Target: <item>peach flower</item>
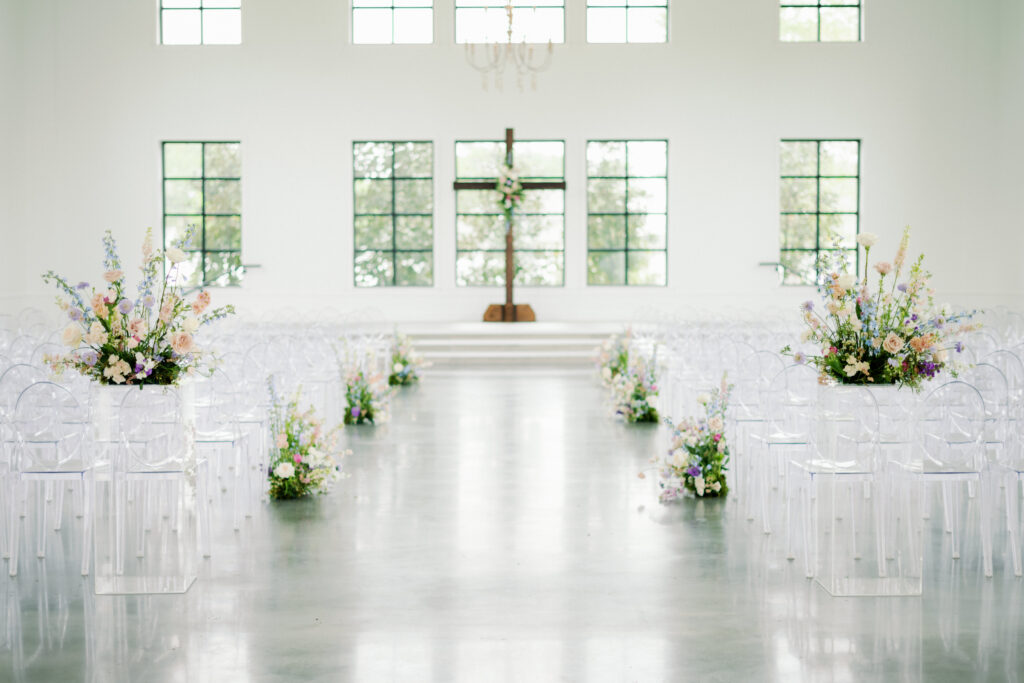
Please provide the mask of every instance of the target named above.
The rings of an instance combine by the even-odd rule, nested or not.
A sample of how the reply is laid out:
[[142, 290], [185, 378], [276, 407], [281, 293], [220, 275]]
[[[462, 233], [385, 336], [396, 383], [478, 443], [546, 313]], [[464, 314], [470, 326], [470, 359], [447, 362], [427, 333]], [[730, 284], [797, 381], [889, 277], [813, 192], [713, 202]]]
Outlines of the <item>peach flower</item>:
[[172, 348], [177, 354], [181, 355], [189, 353], [193, 348], [193, 339], [190, 334], [183, 332], [178, 332], [173, 335], [171, 339], [171, 344]]

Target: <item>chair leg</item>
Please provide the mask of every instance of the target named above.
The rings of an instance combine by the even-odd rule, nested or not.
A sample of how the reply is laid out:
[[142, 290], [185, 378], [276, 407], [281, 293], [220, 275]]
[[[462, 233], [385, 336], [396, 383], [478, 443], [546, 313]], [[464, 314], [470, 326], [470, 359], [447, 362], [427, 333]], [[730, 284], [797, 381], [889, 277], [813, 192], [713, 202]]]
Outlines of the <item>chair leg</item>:
[[960, 549], [960, 536], [958, 527], [960, 516], [960, 494], [959, 487], [945, 482], [942, 483], [944, 490], [949, 491], [950, 505], [949, 514], [946, 521], [947, 527], [951, 535], [952, 553], [953, 560], [961, 558]]
[[53, 530], [56, 531], [61, 531], [63, 512], [63, 506], [65, 494], [65, 486], [63, 482], [59, 481], [54, 483], [56, 488], [54, 517]]
[[1022, 563], [1020, 535], [1019, 503], [1017, 485], [1017, 472], [1012, 472], [1009, 479], [1005, 481], [1003, 489], [1004, 493], [1007, 517], [1007, 529], [1009, 540], [1009, 547], [1015, 576], [1022, 577]]
[[82, 552], [82, 561], [81, 572], [82, 576], [87, 576], [89, 572], [92, 547], [93, 519], [92, 509], [93, 497], [93, 483], [91, 479], [91, 475], [85, 475], [81, 482], [81, 492], [83, 527], [82, 541], [83, 545]]
[[[12, 578], [17, 575], [18, 568], [19, 542], [19, 536], [21, 521], [21, 516], [17, 514], [20, 507], [20, 497], [17, 490], [13, 490], [10, 503], [9, 528], [8, 538], [9, 574]], [[24, 482], [19, 482], [18, 490], [19, 489], [25, 486]]]
[[41, 489], [37, 498], [37, 558], [45, 558], [47, 536], [46, 531], [46, 517], [47, 501], [52, 494], [50, 482], [39, 482], [38, 487]]
[[995, 490], [995, 483], [989, 474], [983, 473], [978, 484], [981, 494], [978, 498], [976, 504], [979, 508], [981, 523], [981, 535], [983, 570], [986, 577], [990, 579], [993, 575], [993, 567], [992, 512]]

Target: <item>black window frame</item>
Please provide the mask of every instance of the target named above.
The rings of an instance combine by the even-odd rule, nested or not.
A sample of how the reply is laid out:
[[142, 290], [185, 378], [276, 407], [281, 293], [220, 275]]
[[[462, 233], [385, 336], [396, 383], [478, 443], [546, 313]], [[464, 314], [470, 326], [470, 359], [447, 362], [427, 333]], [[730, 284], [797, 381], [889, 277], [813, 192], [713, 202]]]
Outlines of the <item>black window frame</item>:
[[[781, 14], [784, 9], [817, 9], [816, 39], [813, 41], [782, 41], [786, 42], [863, 42], [863, 0], [842, 0], [844, 4], [823, 4], [823, 0], [817, 0], [817, 4], [812, 4], [808, 3], [802, 4], [781, 0], [779, 7], [781, 23]], [[827, 40], [823, 41], [821, 37], [821, 9], [840, 9], [842, 8], [856, 8], [858, 17], [857, 22], [858, 36], [856, 41], [835, 41]]]
[[[396, 6], [393, 0], [390, 5], [378, 5], [356, 6], [356, 0], [352, 0], [350, 7], [350, 20], [351, 32], [350, 39], [353, 45], [432, 45], [436, 43], [436, 37], [434, 29], [434, 19], [435, 13], [434, 0], [420, 0], [426, 4], [413, 6], [401, 5]], [[431, 40], [426, 43], [395, 42], [395, 12], [406, 10], [422, 10], [429, 9], [431, 13]], [[355, 41], [356, 23], [356, 10], [382, 11], [386, 10], [390, 11], [391, 21], [391, 40], [386, 43], [364, 43]]]
[[[537, 2], [529, 2], [525, 0], [511, 0], [513, 12], [513, 22], [516, 10], [543, 9], [562, 9], [562, 41], [550, 41], [554, 44], [562, 45], [566, 44], [566, 31], [567, 27], [566, 12], [568, 2], [573, 0], [562, 0], [561, 5], [551, 4], [543, 4], [545, 0]], [[453, 4], [453, 39], [456, 44], [473, 44], [477, 45], [495, 41], [473, 41], [459, 42], [458, 37], [458, 21], [460, 9], [477, 9], [505, 11], [503, 6], [482, 4], [461, 5], [455, 0]], [[545, 45], [547, 41], [540, 42], [527, 42], [531, 45]], [[504, 44], [505, 38], [497, 42]], [[478, 142], [487, 142], [485, 139]]]
[[[166, 140], [161, 142], [161, 176], [162, 222], [161, 227], [162, 245], [167, 246], [166, 226], [168, 217], [183, 217], [201, 215], [203, 220], [202, 228], [199, 233], [200, 245], [198, 249], [191, 248], [186, 251], [190, 253], [198, 252], [200, 256], [201, 277], [199, 287], [241, 287], [241, 282], [234, 284], [220, 284], [207, 280], [207, 254], [228, 254], [237, 253], [244, 278], [245, 268], [242, 264], [242, 213], [207, 213], [206, 208], [206, 182], [211, 180], [216, 181], [237, 181], [239, 185], [240, 199], [241, 204], [241, 188], [242, 176], [232, 177], [206, 176], [206, 145], [221, 144], [236, 144], [241, 147], [241, 140]], [[166, 182], [169, 180], [199, 180], [203, 189], [201, 213], [167, 213]], [[201, 144], [202, 177], [166, 176], [166, 148], [167, 144]], [[206, 249], [206, 234], [207, 216], [222, 217], [237, 217], [239, 221], [239, 249]]]
[[[220, 45], [234, 45], [234, 43], [209, 43], [205, 42], [204, 21], [205, 13], [227, 11], [238, 12], [241, 23], [242, 0], [239, 0], [239, 7], [207, 7], [203, 6], [202, 0], [194, 0], [198, 5], [194, 7], [164, 7], [164, 0], [160, 0], [160, 5], [158, 10], [159, 18], [159, 44], [173, 46]], [[199, 43], [193, 44], [187, 44], [165, 43], [163, 31], [164, 13], [178, 11], [200, 11], [200, 39]], [[240, 27], [238, 44], [242, 44], [241, 31], [241, 25]]]
[[[819, 268], [820, 259], [823, 253], [852, 253], [855, 267], [854, 272], [859, 272], [859, 251], [855, 241], [853, 247], [837, 248], [823, 247], [821, 239], [821, 215], [854, 215], [856, 224], [854, 239], [860, 234], [860, 222], [862, 181], [861, 177], [863, 141], [858, 138], [781, 138], [779, 143], [816, 143], [816, 172], [815, 176], [781, 174], [781, 148], [779, 181], [786, 179], [812, 179], [816, 180], [815, 203], [816, 211], [783, 211], [780, 202], [779, 215], [780, 261], [778, 267], [781, 286], [788, 287], [815, 286], [810, 282], [785, 283], [785, 271], [782, 255], [787, 252], [806, 253], [814, 253], [815, 281], [820, 283], [822, 274]], [[845, 175], [821, 175], [821, 143], [857, 143], [857, 172], [855, 176]], [[857, 206], [855, 212], [839, 211], [821, 211], [821, 183], [822, 179], [857, 179]], [[782, 217], [789, 215], [815, 215], [815, 249], [783, 247]]]
[[[591, 5], [591, 0], [586, 0], [586, 44], [591, 45], [620, 45], [624, 44], [649, 45], [665, 44], [669, 42], [670, 26], [670, 15], [669, 0], [645, 0], [644, 4], [634, 3], [630, 0], [620, 0], [620, 4], [610, 5]], [[625, 40], [620, 42], [591, 42], [589, 38], [590, 9], [622, 9], [625, 13]], [[629, 40], [629, 20], [632, 9], [658, 9], [665, 8], [665, 37], [663, 41], [651, 42], [639, 42]]]
[[[400, 287], [429, 288], [434, 286], [436, 275], [436, 262], [434, 250], [435, 224], [434, 216], [435, 168], [435, 148], [433, 140], [353, 140], [352, 145], [352, 192], [353, 202], [352, 206], [353, 224], [352, 234], [353, 254], [353, 286], [362, 289], [372, 289], [380, 287]], [[391, 175], [385, 178], [378, 178], [357, 175], [355, 169], [355, 147], [362, 144], [388, 144], [391, 149]], [[398, 212], [395, 199], [396, 189], [396, 180], [429, 180], [431, 189], [431, 213], [414, 213]], [[357, 237], [355, 225], [357, 218], [368, 216], [389, 216], [391, 220], [391, 249], [359, 249], [356, 241]], [[367, 180], [390, 181], [391, 189], [391, 213], [357, 213], [356, 184], [358, 180]], [[428, 144], [430, 148], [430, 161], [431, 169], [429, 177], [407, 176], [395, 176], [395, 147], [404, 144]], [[385, 284], [369, 285], [359, 284], [355, 261], [359, 254], [369, 252], [380, 253], [385, 252], [390, 254], [392, 266], [391, 282]], [[430, 217], [431, 249], [398, 249], [397, 229], [399, 216]], [[430, 254], [431, 275], [429, 284], [398, 284], [398, 255], [406, 253]]]
[[[669, 278], [668, 269], [669, 233], [668, 226], [669, 204], [668, 181], [669, 155], [669, 140], [665, 138], [650, 138], [624, 139], [595, 139], [586, 141], [585, 158], [587, 176], [587, 287], [667, 287]], [[630, 179], [664, 179], [666, 188], [666, 204], [664, 214], [649, 212], [634, 212], [629, 210], [629, 183]], [[661, 249], [629, 249], [629, 216], [665, 215], [665, 247]], [[663, 142], [665, 146], [665, 176], [638, 175], [629, 175], [629, 142]], [[625, 176], [590, 176], [588, 155], [590, 143], [623, 143], [625, 147]], [[660, 284], [630, 284], [629, 279], [629, 256], [631, 252], [638, 253], [663, 253], [665, 261], [665, 282]], [[624, 221], [624, 245], [623, 249], [592, 248], [590, 244], [590, 216], [622, 216]], [[590, 205], [590, 180], [624, 180], [625, 186], [623, 212], [592, 212]], [[624, 253], [624, 278], [622, 283], [591, 283], [589, 261], [591, 252], [604, 253]]]

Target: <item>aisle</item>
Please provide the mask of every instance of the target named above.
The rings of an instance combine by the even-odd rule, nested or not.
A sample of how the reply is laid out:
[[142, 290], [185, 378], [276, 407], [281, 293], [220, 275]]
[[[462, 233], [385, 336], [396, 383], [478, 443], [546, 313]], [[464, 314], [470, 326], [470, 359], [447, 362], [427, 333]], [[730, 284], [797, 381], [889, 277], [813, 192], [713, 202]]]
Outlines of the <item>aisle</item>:
[[665, 508], [656, 504], [652, 480], [635, 476], [665, 438], [659, 427], [626, 427], [607, 418], [600, 389], [588, 374], [438, 371], [398, 397], [390, 425], [346, 430], [355, 455], [346, 463], [350, 475], [329, 498], [265, 505], [238, 535], [223, 530], [196, 584], [185, 597], [93, 597], [89, 581], [30, 570], [8, 585], [7, 597], [18, 601], [14, 650], [0, 650], [0, 678], [17, 680], [254, 681], [681, 681], [974, 679], [975, 661], [986, 667], [980, 677], [1000, 680], [1021, 669], [1016, 648], [1023, 633], [1021, 582], [1001, 575], [985, 583], [968, 563], [947, 570], [944, 582], [926, 581], [924, 599], [831, 599], [780, 557], [777, 546], [722, 501], [689, 502]]

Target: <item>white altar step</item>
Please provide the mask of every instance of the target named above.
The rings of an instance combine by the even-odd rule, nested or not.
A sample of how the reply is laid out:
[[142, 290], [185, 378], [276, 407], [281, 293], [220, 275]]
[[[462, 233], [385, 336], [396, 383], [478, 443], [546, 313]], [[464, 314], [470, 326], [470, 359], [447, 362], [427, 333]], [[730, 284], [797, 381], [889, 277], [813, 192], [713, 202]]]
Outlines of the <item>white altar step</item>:
[[458, 323], [410, 324], [399, 326], [400, 330], [412, 337], [415, 349], [438, 368], [469, 364], [495, 364], [565, 365], [575, 368], [589, 367], [593, 362], [596, 348], [610, 335], [621, 331], [621, 325], [604, 323]]

